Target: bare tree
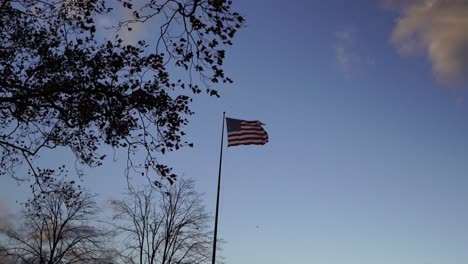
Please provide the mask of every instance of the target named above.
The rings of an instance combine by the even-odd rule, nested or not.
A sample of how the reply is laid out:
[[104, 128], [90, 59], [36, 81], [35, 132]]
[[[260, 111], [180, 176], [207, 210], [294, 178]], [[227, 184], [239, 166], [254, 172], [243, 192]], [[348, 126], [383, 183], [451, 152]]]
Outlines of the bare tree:
[[1, 229], [1, 233], [9, 243], [3, 248], [3, 256], [16, 260], [16, 263], [44, 264], [67, 263], [109, 263], [107, 258], [108, 250], [105, 246], [109, 233], [104, 231], [94, 224], [98, 210], [92, 195], [80, 190], [80, 185], [76, 186], [74, 181], [56, 181], [50, 180], [54, 183], [42, 184], [42, 190], [33, 190], [34, 196], [25, 203], [25, 208], [22, 213], [23, 220], [20, 228]]
[[172, 185], [155, 189], [150, 187], [139, 190], [130, 187], [124, 200], [112, 201], [115, 211], [112, 224], [121, 232], [123, 247], [121, 254], [121, 260], [125, 263], [153, 264], [198, 263], [207, 263], [210, 258], [212, 239], [212, 234], [208, 230], [210, 218], [203, 205], [200, 195], [194, 189], [193, 181], [181, 179]]

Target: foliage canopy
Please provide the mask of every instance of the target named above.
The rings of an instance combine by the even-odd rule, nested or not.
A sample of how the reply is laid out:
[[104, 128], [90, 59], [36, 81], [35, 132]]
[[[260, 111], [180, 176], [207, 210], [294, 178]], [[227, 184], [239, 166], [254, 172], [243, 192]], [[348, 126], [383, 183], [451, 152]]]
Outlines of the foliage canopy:
[[[66, 148], [72, 152], [79, 163], [89, 166], [100, 166], [107, 155], [104, 146], [128, 150], [128, 167], [147, 175], [151, 170], [173, 181], [170, 168], [158, 162], [157, 156], [190, 144], [184, 140], [183, 128], [192, 112], [188, 106], [194, 95], [206, 90], [209, 94], [217, 96], [216, 84], [233, 82], [224, 73], [225, 46], [232, 44], [232, 40], [244, 21], [243, 16], [231, 10], [232, 0], [168, 0], [164, 1], [98, 0], [0, 0], [0, 174], [9, 174], [15, 178], [15, 169], [22, 164], [27, 164], [36, 179], [55, 172], [47, 169], [40, 170], [33, 164], [43, 149]], [[97, 32], [97, 18], [110, 15], [111, 9], [116, 6], [124, 8], [132, 13], [132, 18], [120, 21], [114, 26], [119, 30], [131, 30], [134, 24], [158, 20], [159, 30], [154, 32], [154, 45], [149, 45], [142, 41], [132, 44], [127, 43], [118, 35], [111, 39], [103, 39]], [[175, 78], [171, 74], [175, 68], [185, 72], [185, 78]], [[139, 151], [145, 153], [143, 160], [135, 160], [134, 154]]]

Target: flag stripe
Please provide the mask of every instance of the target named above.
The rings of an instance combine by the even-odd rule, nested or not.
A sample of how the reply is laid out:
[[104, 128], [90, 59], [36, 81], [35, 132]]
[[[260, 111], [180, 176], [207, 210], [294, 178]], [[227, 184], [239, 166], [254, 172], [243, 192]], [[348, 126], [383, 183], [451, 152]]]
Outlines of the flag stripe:
[[229, 138], [230, 137], [246, 135], [264, 135], [268, 134], [264, 131], [241, 131], [239, 132], [232, 132], [228, 133]]
[[263, 140], [268, 139], [268, 135], [257, 136], [249, 134], [247, 134], [247, 135], [231, 137], [229, 137], [228, 141], [235, 140], [241, 140], [258, 139]]
[[250, 125], [241, 125], [241, 129], [250, 129], [259, 130], [259, 129], [263, 130], [263, 129], [260, 125], [256, 126]]
[[253, 124], [257, 125], [262, 124], [261, 122], [257, 121], [247, 121], [243, 120], [242, 122], [241, 120], [241, 124]]
[[269, 142], [268, 140], [251, 140], [249, 141], [240, 141], [228, 142], [228, 148], [229, 146], [246, 145], [254, 144], [259, 145], [263, 145]]
[[261, 128], [261, 124], [246, 124], [242, 123], [241, 126], [243, 129], [252, 128], [256, 128], [257, 130], [260, 126]]
[[241, 142], [234, 142], [228, 143], [228, 146], [247, 145], [252, 144], [260, 145], [263, 145], [267, 143], [269, 141], [243, 141]]
[[247, 145], [263, 145], [269, 142], [267, 141], [269, 140], [264, 141], [258, 140], [257, 141], [251, 140], [253, 141], [248, 141], [236, 142], [228, 143], [228, 147], [230, 146]]
[[264, 129], [260, 126], [241, 126], [241, 130], [262, 130]]

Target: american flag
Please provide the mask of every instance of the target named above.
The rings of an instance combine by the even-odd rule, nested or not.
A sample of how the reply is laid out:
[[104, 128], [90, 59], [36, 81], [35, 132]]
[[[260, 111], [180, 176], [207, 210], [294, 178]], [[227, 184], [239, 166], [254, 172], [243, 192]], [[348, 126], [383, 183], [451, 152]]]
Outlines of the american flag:
[[249, 121], [230, 118], [226, 118], [227, 130], [228, 143], [228, 147], [236, 146], [241, 145], [265, 145], [268, 141], [268, 136], [267, 132], [263, 129], [262, 125], [265, 125], [258, 121]]

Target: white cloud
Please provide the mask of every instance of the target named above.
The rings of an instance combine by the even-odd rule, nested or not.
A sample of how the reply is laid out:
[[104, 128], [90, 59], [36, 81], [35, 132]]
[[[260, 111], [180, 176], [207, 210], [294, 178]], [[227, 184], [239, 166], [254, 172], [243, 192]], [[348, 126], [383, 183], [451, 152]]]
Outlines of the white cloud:
[[342, 29], [336, 32], [335, 33], [335, 39], [334, 52], [335, 58], [341, 70], [342, 70], [346, 77], [350, 77], [354, 71], [360, 69], [364, 66], [366, 66], [375, 64], [375, 60], [372, 56], [363, 54], [358, 49], [359, 40], [356, 27], [351, 26], [347, 26]]
[[97, 29], [99, 33], [102, 37], [113, 40], [117, 34], [124, 42], [124, 44], [130, 44], [134, 45], [140, 40], [147, 40], [151, 36], [150, 32], [150, 28], [154, 27], [151, 20], [144, 23], [140, 22], [131, 23], [127, 26], [122, 26], [119, 31], [117, 27], [120, 21], [121, 22], [130, 20], [134, 20], [132, 10], [125, 8], [120, 5], [115, 5], [112, 10], [110, 14], [103, 15], [97, 16]]
[[336, 54], [336, 58], [339, 64], [343, 67], [347, 67], [351, 64], [351, 60], [350, 55], [347, 50], [343, 45], [337, 45], [335, 49]]
[[444, 82], [449, 83], [461, 80], [468, 72], [468, 0], [423, 0], [403, 1], [393, 0], [387, 2], [388, 6], [397, 8], [403, 13], [398, 19], [391, 38], [392, 42], [397, 45], [401, 54], [424, 54], [429, 58], [432, 64], [433, 71], [437, 79]]

